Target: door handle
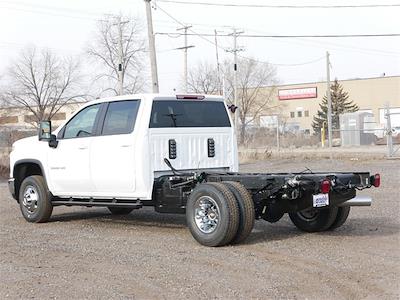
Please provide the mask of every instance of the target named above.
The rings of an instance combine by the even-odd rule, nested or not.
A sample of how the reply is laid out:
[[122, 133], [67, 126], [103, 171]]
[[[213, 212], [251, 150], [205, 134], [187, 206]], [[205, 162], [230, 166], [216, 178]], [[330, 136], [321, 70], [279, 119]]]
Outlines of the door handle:
[[131, 144], [123, 144], [125, 145], [121, 145], [121, 147], [125, 148], [130, 147], [133, 145]]
[[78, 149], [81, 150], [85, 150], [89, 148], [86, 146], [79, 146]]

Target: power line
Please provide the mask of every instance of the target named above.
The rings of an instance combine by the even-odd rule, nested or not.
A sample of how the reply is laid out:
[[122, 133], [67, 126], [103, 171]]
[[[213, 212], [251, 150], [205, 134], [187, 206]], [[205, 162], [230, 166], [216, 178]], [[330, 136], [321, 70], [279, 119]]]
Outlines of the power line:
[[[297, 66], [309, 64], [314, 63], [324, 58], [325, 57], [321, 57], [314, 60], [295, 64], [279, 64], [262, 61], [253, 59], [255, 61], [259, 63], [269, 64], [272, 65], [280, 67], [288, 66], [286, 67], [293, 66]], [[205, 40], [214, 46], [223, 50], [226, 51], [226, 49], [220, 46], [208, 39], [190, 29], [193, 33], [193, 34], [186, 33], [188, 34], [186, 35], [195, 35]], [[167, 12], [158, 5], [157, 8], [158, 8], [165, 14], [180, 25], [185, 26], [185, 24], [174, 17]], [[180, 36], [183, 34], [179, 33], [166, 33], [167, 36], [175, 38]], [[244, 57], [246, 56], [237, 55], [241, 58], [249, 60], [253, 58]], [[214, 37], [219, 35], [214, 33]], [[154, 34], [158, 34], [160, 33], [156, 33]], [[229, 33], [228, 35], [225, 36], [229, 36]]]
[[[253, 38], [349, 38], [354, 37], [358, 38], [381, 37], [396, 37], [400, 36], [400, 33], [382, 33], [378, 34], [344, 34], [310, 35], [269, 35], [249, 34], [245, 34], [241, 35], [242, 37]], [[192, 34], [188, 33], [188, 35], [196, 35], [204, 37], [210, 36], [214, 36], [214, 34], [208, 33], [194, 33]], [[158, 32], [155, 34], [162, 35], [181, 35], [183, 34], [177, 33]], [[229, 34], [220, 34], [217, 36], [229, 36]]]
[[212, 6], [229, 7], [239, 7], [244, 8], [242, 7], [253, 8], [275, 8], [298, 9], [313, 9], [318, 8], [327, 9], [332, 8], [336, 9], [341, 8], [367, 8], [390, 7], [400, 7], [400, 4], [374, 4], [352, 5], [276, 5], [254, 4], [245, 4], [223, 3], [201, 2], [190, 2], [174, 0], [157, 0], [158, 2], [173, 3], [177, 4], [194, 5]]
[[320, 61], [325, 58], [325, 56], [319, 57], [319, 58], [304, 62], [300, 63], [286, 64], [275, 63], [271, 63], [263, 61], [258, 60], [253, 58], [246, 57], [239, 55], [237, 55], [241, 58], [249, 60], [252, 60], [259, 63], [268, 64], [273, 65], [279, 67], [283, 67], [300, 66], [305, 65], [312, 64], [316, 62]]
[[[267, 62], [247, 57], [239, 55], [237, 55], [241, 58], [250, 60], [251, 59], [259, 63], [269, 64], [278, 67], [285, 67], [300, 66], [314, 63], [319, 61], [325, 58], [325, 56], [309, 61], [298, 63], [291, 64], [287, 64]], [[187, 33], [187, 35], [195, 35], [211, 44], [216, 47], [225, 51], [226, 49], [216, 44], [212, 41], [206, 38], [205, 36], [230, 36], [230, 34], [204, 34], [195, 32], [192, 28], [189, 30], [193, 33]], [[314, 38], [321, 37], [329, 37], [327, 36], [320, 36], [322, 35], [314, 36], [310, 36], [306, 35], [300, 36], [293, 36], [271, 35], [252, 35], [246, 34], [248, 35], [243, 34], [242, 37], [253, 37], [276, 38], [293, 38], [310, 37]], [[157, 8], [159, 9], [170, 18], [180, 25], [185, 26], [185, 24], [174, 17], [158, 5], [157, 4]], [[183, 35], [180, 33], [165, 33], [157, 32], [154, 34], [163, 35], [167, 35], [167, 36], [175, 39]], [[357, 35], [357, 37], [371, 37], [374, 35]], [[337, 35], [337, 37], [350, 37], [350, 35]], [[400, 34], [390, 34], [390, 36], [400, 36]], [[383, 35], [376, 35], [376, 37], [380, 37]], [[160, 2], [160, 0], [157, 1]]]
[[[333, 45], [337, 49], [343, 51], [350, 51], [369, 54], [386, 54], [389, 56], [399, 56], [400, 54], [399, 52], [383, 50], [370, 48], [359, 47], [349, 45], [339, 44], [335, 42], [329, 42], [325, 40], [323, 41], [313, 39], [309, 40], [304, 38], [303, 39], [299, 38], [295, 39], [282, 40], [270, 38], [272, 40], [292, 44], [296, 44], [305, 45], [309, 46], [310, 43], [314, 45], [317, 44], [320, 48], [326, 49], [326, 45]], [[195, 23], [191, 22], [192, 25], [197, 25], [201, 27], [214, 28], [212, 29], [219, 28], [230, 28], [231, 26], [216, 24], [209, 24]], [[274, 33], [259, 31], [261, 30], [245, 27], [240, 27], [247, 31], [263, 34], [272, 34]], [[156, 22], [173, 24], [171, 21], [163, 21], [159, 20]], [[174, 38], [179, 38], [179, 36], [168, 36]]]
[[[185, 24], [174, 17], [158, 5], [157, 4], [157, 9], [159, 9], [161, 11], [173, 20], [182, 26], [186, 26], [186, 24]], [[215, 46], [214, 42], [213, 42], [205, 37], [199, 34], [192, 29], [191, 28], [189, 29], [192, 33], [193, 34], [187, 33], [187, 35], [196, 35], [202, 39], [206, 41], [214, 46]], [[225, 50], [224, 48], [217, 46], [220, 48], [224, 50]], [[181, 33], [179, 36], [182, 35]], [[157, 34], [156, 32], [155, 34]]]

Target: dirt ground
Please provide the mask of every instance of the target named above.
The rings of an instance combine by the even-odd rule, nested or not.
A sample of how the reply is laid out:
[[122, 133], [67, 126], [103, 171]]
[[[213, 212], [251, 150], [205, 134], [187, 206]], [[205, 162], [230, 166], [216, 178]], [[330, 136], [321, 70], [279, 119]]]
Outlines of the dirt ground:
[[0, 183], [0, 298], [75, 299], [135, 298], [140, 299], [208, 298], [318, 299], [399, 299], [400, 295], [400, 161], [376, 160], [365, 161], [295, 160], [278, 161], [273, 160], [241, 165], [241, 171], [285, 172], [290, 171], [302, 171], [307, 167], [316, 171], [363, 171], [380, 172], [382, 176], [382, 188], [360, 192], [374, 196], [373, 206], [353, 208], [347, 222], [340, 228], [333, 232], [306, 234], [296, 229], [286, 216], [274, 225], [258, 220], [250, 237], [241, 245], [218, 248], [209, 248], [201, 246], [193, 239], [185, 225], [185, 217], [181, 215], [164, 215], [155, 213], [152, 209], [139, 209], [124, 217], [111, 216], [105, 208], [76, 208], [58, 207], [54, 209], [51, 222], [44, 224], [29, 224], [22, 218], [17, 203], [10, 197], [5, 182]]

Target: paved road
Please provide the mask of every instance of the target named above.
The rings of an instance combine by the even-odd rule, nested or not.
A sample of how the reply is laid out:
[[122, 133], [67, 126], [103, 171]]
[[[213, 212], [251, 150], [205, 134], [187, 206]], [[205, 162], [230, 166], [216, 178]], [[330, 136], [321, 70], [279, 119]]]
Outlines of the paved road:
[[241, 171], [302, 171], [306, 166], [316, 171], [369, 170], [382, 173], [382, 188], [361, 192], [373, 196], [375, 200], [371, 208], [353, 208], [346, 224], [334, 232], [307, 234], [298, 231], [286, 217], [274, 225], [263, 221], [257, 221], [252, 234], [244, 244], [219, 248], [206, 248], [196, 243], [185, 226], [185, 216], [157, 214], [150, 209], [137, 210], [125, 217], [111, 216], [105, 208], [75, 208], [55, 207], [51, 222], [44, 224], [28, 224], [21, 216], [18, 205], [9, 196], [4, 183], [0, 185], [0, 298], [76, 299], [141, 298], [149, 299], [178, 298], [204, 298], [337, 299], [398, 299], [400, 295], [400, 206], [399, 201], [400, 161], [385, 161], [381, 160], [364, 162], [318, 160], [310, 161], [259, 162], [241, 166]]

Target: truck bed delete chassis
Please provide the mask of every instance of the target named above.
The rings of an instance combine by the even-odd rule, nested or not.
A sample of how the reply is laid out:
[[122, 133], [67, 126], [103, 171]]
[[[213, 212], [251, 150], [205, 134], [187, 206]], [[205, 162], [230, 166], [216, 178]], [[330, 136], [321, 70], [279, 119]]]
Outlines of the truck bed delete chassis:
[[371, 187], [374, 183], [374, 176], [370, 176], [369, 172], [342, 172], [328, 173], [307, 171], [302, 173], [208, 173], [204, 172], [198, 175], [182, 174], [177, 174], [173, 176], [163, 176], [155, 180], [152, 204], [158, 212], [173, 213], [184, 213], [187, 199], [195, 185], [204, 182], [236, 181], [242, 183], [252, 195], [256, 212], [256, 219], [263, 218], [268, 221], [273, 222], [278, 221], [285, 212], [295, 212], [313, 207], [313, 195], [321, 193], [321, 185], [323, 181], [329, 181], [330, 186], [329, 191], [329, 206], [341, 206], [346, 201], [354, 198], [357, 190]]

